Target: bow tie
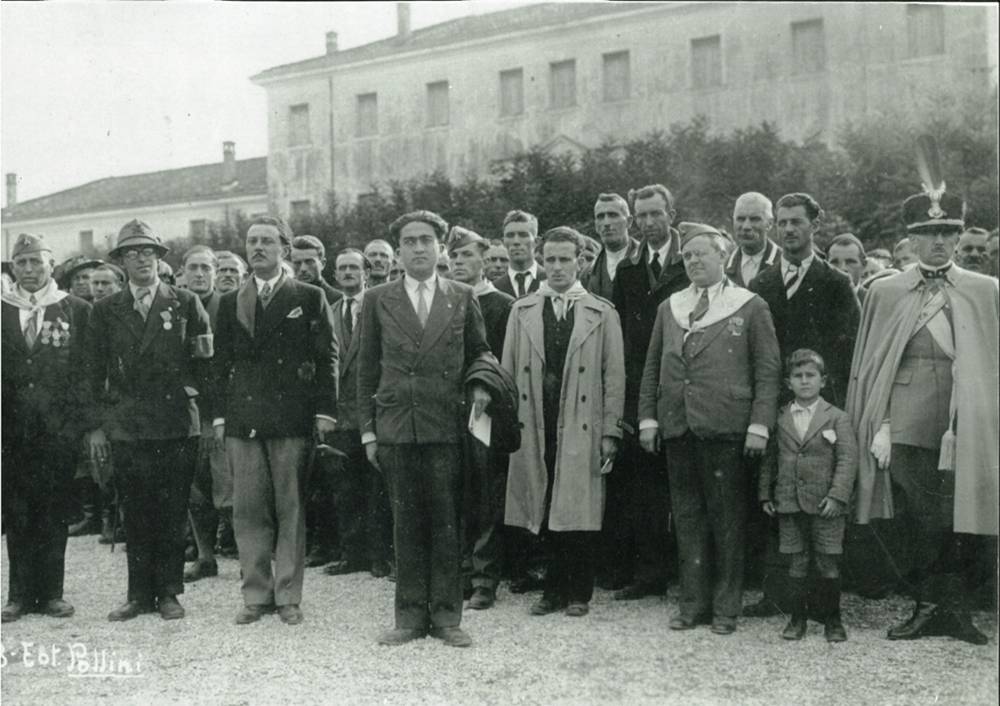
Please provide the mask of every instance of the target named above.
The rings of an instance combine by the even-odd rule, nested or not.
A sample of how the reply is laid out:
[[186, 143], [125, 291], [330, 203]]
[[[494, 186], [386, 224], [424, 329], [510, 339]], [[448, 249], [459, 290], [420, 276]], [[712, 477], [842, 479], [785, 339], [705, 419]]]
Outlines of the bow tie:
[[921, 267], [919, 268], [921, 276], [926, 280], [942, 279], [946, 279], [947, 274], [951, 268], [951, 264], [945, 267], [937, 270], [931, 270]]

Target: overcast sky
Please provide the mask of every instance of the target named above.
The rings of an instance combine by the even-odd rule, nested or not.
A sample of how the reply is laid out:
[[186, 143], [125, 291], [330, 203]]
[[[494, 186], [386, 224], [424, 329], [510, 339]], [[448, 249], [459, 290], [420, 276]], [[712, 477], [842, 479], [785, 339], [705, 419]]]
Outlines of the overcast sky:
[[[19, 202], [102, 178], [221, 161], [222, 141], [235, 140], [238, 159], [266, 155], [266, 92], [251, 84], [248, 77], [264, 69], [325, 53], [325, 31], [337, 30], [341, 50], [393, 35], [396, 30], [395, 2], [339, 3], [79, 2], [19, 3], [1, 2], [0, 11], [0, 161], [3, 173], [17, 172]], [[411, 3], [411, 24], [414, 29], [468, 14], [488, 12], [529, 2], [464, 1]]]

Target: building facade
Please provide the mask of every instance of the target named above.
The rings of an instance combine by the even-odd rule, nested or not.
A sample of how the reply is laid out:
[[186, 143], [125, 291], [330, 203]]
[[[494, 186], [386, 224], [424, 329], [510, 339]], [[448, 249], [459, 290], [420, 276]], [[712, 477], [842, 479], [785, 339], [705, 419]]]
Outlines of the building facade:
[[150, 224], [165, 241], [182, 238], [202, 239], [215, 227], [234, 222], [237, 212], [250, 216], [268, 213], [267, 176], [267, 159], [263, 157], [236, 161], [234, 142], [223, 144], [223, 160], [217, 163], [120, 177], [109, 177], [56, 193], [18, 203], [16, 199], [16, 175], [7, 174], [7, 206], [2, 213], [2, 260], [7, 261], [18, 234], [25, 232], [45, 235], [57, 262], [77, 254], [100, 255], [113, 248], [119, 229], [131, 219], [137, 218]]
[[266, 90], [268, 101], [268, 183], [272, 210], [288, 216], [323, 205], [330, 190], [343, 202], [362, 197], [377, 184], [440, 170], [453, 179], [488, 173], [493, 165], [533, 146], [573, 151], [622, 142], [704, 114], [713, 130], [724, 132], [769, 121], [786, 140], [831, 139], [848, 120], [872, 116], [889, 106], [919, 109], [937, 89], [957, 85], [982, 85], [986, 91], [996, 84], [996, 33], [989, 7], [867, 3], [843, 4], [685, 3], [544, 4], [459, 19], [411, 32], [405, 3], [399, 3], [399, 25], [396, 37], [338, 52], [336, 32], [328, 33], [326, 55], [264, 71], [251, 79]]

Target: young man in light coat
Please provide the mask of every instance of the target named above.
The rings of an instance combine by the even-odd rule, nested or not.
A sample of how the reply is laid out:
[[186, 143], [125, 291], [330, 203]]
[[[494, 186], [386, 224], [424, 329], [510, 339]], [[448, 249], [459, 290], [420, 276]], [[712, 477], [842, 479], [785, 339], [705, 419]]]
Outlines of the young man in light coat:
[[611, 303], [587, 292], [578, 281], [582, 237], [572, 228], [558, 227], [544, 235], [543, 261], [546, 277], [540, 288], [516, 301], [509, 316], [502, 365], [514, 376], [520, 393], [519, 416], [522, 438], [520, 450], [511, 455], [508, 476], [505, 523], [537, 533], [548, 532], [553, 556], [542, 598], [530, 610], [541, 616], [564, 608], [569, 616], [586, 616], [593, 590], [595, 567], [594, 556], [604, 508], [605, 474], [609, 472], [621, 438], [624, 401], [624, 355], [619, 317]]

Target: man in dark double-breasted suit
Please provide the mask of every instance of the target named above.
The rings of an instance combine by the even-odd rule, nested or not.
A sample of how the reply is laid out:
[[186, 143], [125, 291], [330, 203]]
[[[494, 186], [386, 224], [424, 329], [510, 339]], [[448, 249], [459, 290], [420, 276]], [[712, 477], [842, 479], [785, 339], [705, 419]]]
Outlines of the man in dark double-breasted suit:
[[620, 318], [624, 342], [626, 374], [623, 441], [615, 472], [608, 476], [604, 550], [607, 562], [600, 570], [604, 576], [603, 586], [621, 589], [614, 594], [617, 600], [637, 599], [649, 594], [665, 592], [668, 569], [668, 514], [662, 511], [669, 503], [668, 477], [658, 459], [648, 456], [638, 444], [637, 409], [644, 361], [659, 304], [690, 283], [680, 256], [680, 236], [672, 226], [675, 213], [673, 195], [663, 185], [649, 185], [628, 193], [643, 241], [636, 253], [619, 265], [614, 282], [612, 299]]
[[[358, 355], [358, 400], [362, 437], [369, 460], [385, 474], [394, 516], [394, 536], [397, 571], [395, 606], [396, 628], [379, 637], [380, 644], [397, 645], [431, 634], [452, 646], [465, 647], [472, 643], [460, 625], [463, 599], [460, 570], [462, 546], [460, 529], [461, 479], [460, 445], [470, 414], [464, 399], [464, 377], [469, 364], [481, 355], [490, 355], [482, 315], [472, 287], [436, 276], [435, 268], [440, 244], [447, 232], [447, 224], [435, 213], [416, 210], [401, 217], [389, 227], [406, 274], [400, 280], [375, 287], [365, 294]], [[490, 394], [477, 385], [472, 390], [476, 414], [484, 410]]]
[[185, 616], [176, 596], [183, 592], [184, 551], [189, 493], [195, 467], [200, 421], [196, 398], [208, 386], [208, 360], [214, 353], [209, 318], [197, 294], [163, 283], [157, 275], [160, 258], [168, 251], [148, 224], [134, 220], [123, 226], [111, 256], [121, 258], [130, 280], [127, 288], [96, 303], [87, 340], [92, 392], [101, 404], [89, 437], [91, 452], [97, 462], [106, 462], [109, 438], [123, 504], [128, 548], [128, 601], [108, 615], [110, 621], [128, 620], [156, 608], [164, 619], [176, 619]]
[[723, 275], [725, 241], [717, 231], [702, 224], [681, 224], [682, 255], [693, 286], [676, 293], [659, 307], [647, 355], [639, 400], [640, 442], [648, 453], [663, 445], [670, 482], [671, 506], [677, 530], [681, 580], [680, 612], [670, 621], [670, 629], [685, 630], [711, 620], [713, 633], [732, 634], [741, 610], [745, 526], [751, 491], [742, 457], [760, 458], [776, 418], [780, 370], [778, 347], [767, 306], [758, 296], [729, 282]]
[[86, 381], [81, 372], [91, 304], [58, 289], [52, 277], [53, 256], [41, 235], [20, 234], [14, 244], [11, 262], [18, 285], [3, 295], [2, 314], [2, 506], [10, 565], [8, 601], [2, 612], [3, 623], [17, 620], [26, 612], [37, 610], [54, 617], [72, 616], [74, 608], [63, 599], [64, 557], [67, 539], [67, 523], [73, 511], [72, 478], [83, 429], [82, 421], [88, 400]]
[[225, 294], [220, 304], [216, 335], [218, 343], [213, 377], [221, 387], [215, 398], [217, 417], [213, 421], [217, 441], [225, 443], [228, 462], [234, 470], [234, 527], [242, 572], [243, 607], [236, 617], [237, 624], [250, 624], [276, 608], [283, 623], [294, 625], [302, 622], [301, 601], [305, 555], [305, 494], [313, 432], [317, 442], [324, 443], [336, 426], [338, 346], [333, 328], [332, 311], [322, 290], [283, 274], [282, 260], [288, 257], [293, 233], [281, 219], [264, 216], [253, 219], [245, 238], [252, 274], [239, 290]]

